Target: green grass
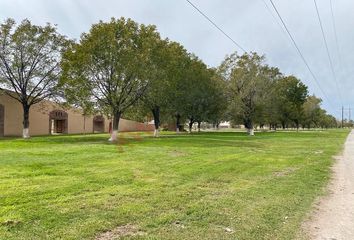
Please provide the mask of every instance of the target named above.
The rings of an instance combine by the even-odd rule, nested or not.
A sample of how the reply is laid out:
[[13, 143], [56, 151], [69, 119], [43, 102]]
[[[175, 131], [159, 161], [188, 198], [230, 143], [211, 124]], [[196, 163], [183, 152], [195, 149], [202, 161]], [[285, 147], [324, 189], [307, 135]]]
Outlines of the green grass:
[[131, 135], [125, 135], [126, 141], [119, 146], [107, 142], [108, 135], [35, 137], [29, 140], [15, 139], [0, 139], [0, 239], [93, 239], [101, 233], [119, 226], [135, 226], [145, 235], [127, 235], [122, 239], [292, 239], [298, 234], [300, 226], [316, 197], [323, 193], [324, 186], [328, 182], [332, 157], [340, 151], [348, 131], [335, 131], [260, 133], [253, 137], [249, 137], [242, 133], [213, 132], [188, 135], [164, 135], [158, 139], [147, 136], [137, 138]]

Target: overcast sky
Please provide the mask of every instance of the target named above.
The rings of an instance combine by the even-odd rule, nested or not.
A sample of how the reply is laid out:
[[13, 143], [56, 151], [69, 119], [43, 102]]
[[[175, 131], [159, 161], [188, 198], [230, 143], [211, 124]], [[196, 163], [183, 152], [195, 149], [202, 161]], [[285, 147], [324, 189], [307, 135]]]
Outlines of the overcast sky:
[[[323, 99], [323, 107], [339, 118], [342, 101], [346, 108], [354, 106], [353, 72], [354, 54], [354, 0], [333, 0], [334, 19], [337, 27], [339, 51], [337, 51], [330, 8], [330, 0], [317, 0], [319, 10], [338, 81], [338, 91], [332, 75], [313, 0], [273, 0], [318, 80], [326, 96], [320, 90], [282, 28], [279, 21], [268, 0], [190, 0], [195, 4], [247, 51], [255, 51], [266, 55], [268, 64], [279, 67], [283, 73], [299, 77], [309, 88], [310, 94], [314, 93]], [[140, 23], [156, 25], [162, 36], [167, 37], [184, 45], [187, 50], [194, 53], [210, 66], [218, 66], [225, 56], [237, 50], [241, 53], [231, 41], [224, 36], [184, 0], [0, 0], [0, 21], [10, 17], [18, 21], [27, 18], [36, 24], [44, 24], [48, 22], [57, 24], [60, 32], [71, 38], [79, 39], [81, 32], [87, 32], [92, 24], [102, 20], [108, 20], [112, 17], [128, 17]]]

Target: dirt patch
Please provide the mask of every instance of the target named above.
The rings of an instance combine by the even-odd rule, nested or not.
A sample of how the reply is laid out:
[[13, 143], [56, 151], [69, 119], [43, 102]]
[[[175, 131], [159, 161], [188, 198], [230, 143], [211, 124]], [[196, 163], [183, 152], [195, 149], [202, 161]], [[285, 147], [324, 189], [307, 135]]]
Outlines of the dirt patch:
[[223, 229], [226, 233], [231, 234], [235, 233], [235, 232], [232, 228], [228, 227], [223, 227]]
[[179, 221], [177, 221], [173, 223], [174, 226], [178, 228], [184, 229], [185, 227], [185, 225], [181, 222]]
[[332, 168], [333, 172], [331, 181], [328, 187], [328, 191], [327, 195], [320, 199], [315, 203], [314, 210], [309, 219], [303, 224], [303, 228], [308, 238], [316, 240], [330, 240], [334, 239], [339, 240], [347, 240], [354, 239], [354, 157], [354, 132], [352, 131], [345, 144], [345, 148], [342, 156], [336, 158], [336, 162]]
[[273, 172], [273, 176], [278, 177], [283, 177], [287, 176], [291, 174], [297, 170], [299, 169], [297, 168], [286, 168], [286, 169], [279, 171], [277, 171]]
[[323, 154], [325, 152], [323, 150], [319, 150], [314, 152], [316, 154]]
[[9, 220], [2, 222], [1, 225], [6, 226], [15, 226], [20, 224], [23, 222], [16, 220]]
[[115, 240], [125, 236], [141, 236], [146, 234], [146, 233], [140, 230], [137, 226], [128, 224], [126, 225], [120, 226], [112, 230], [107, 231], [102, 233], [95, 238], [95, 240]]

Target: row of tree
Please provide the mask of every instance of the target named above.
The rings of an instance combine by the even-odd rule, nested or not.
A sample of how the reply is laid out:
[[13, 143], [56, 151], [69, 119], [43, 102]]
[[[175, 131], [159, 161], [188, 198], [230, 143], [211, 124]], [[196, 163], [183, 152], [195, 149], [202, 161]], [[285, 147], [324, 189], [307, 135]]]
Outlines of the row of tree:
[[303, 128], [320, 127], [324, 128], [337, 127], [336, 119], [320, 107], [322, 100], [314, 96], [309, 96], [307, 86], [302, 83], [299, 79], [293, 76], [285, 76], [280, 72], [278, 68], [271, 67], [264, 63], [265, 58], [255, 53], [240, 55], [234, 54], [226, 58], [217, 71], [219, 75], [227, 85], [226, 91], [228, 98], [229, 107], [227, 113], [227, 119], [231, 120], [234, 124], [244, 124], [249, 131], [249, 135], [254, 135], [253, 130], [256, 125], [262, 128], [266, 125], [271, 129], [275, 129], [278, 127], [286, 128], [291, 127], [298, 129], [301, 125]]
[[253, 136], [253, 128], [268, 126], [275, 129], [279, 127], [336, 127], [336, 120], [320, 107], [321, 100], [313, 96], [308, 96], [308, 89], [300, 80], [293, 76], [284, 76], [278, 69], [266, 65], [264, 57], [252, 52], [240, 56], [235, 53], [227, 57], [218, 68], [209, 68], [193, 54], [189, 53], [179, 44], [168, 39], [162, 39], [154, 26], [139, 24], [129, 19], [113, 19], [109, 22], [100, 22], [92, 26], [89, 32], [83, 34], [78, 42], [70, 40], [58, 33], [56, 28], [49, 24], [43, 27], [32, 25], [30, 21], [24, 20], [18, 25], [11, 19], [6, 20], [0, 27], [0, 87], [13, 92], [4, 92], [21, 103], [24, 111], [23, 137], [29, 137], [29, 108], [44, 99], [58, 98], [67, 105], [80, 107], [85, 115], [100, 113], [113, 118], [113, 129], [110, 140], [116, 141], [119, 124], [119, 120], [122, 116], [138, 119], [152, 115], [155, 125], [155, 136], [158, 136], [161, 123], [175, 122], [177, 131], [181, 130], [187, 121], [190, 131], [196, 122], [199, 128], [202, 122], [208, 122], [218, 126], [221, 121], [231, 121], [235, 124], [243, 124]]

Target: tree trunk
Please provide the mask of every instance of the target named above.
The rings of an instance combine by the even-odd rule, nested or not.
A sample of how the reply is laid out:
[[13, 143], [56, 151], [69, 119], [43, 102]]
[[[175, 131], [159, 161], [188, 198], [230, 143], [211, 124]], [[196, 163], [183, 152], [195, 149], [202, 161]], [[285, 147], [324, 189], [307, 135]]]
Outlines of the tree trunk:
[[180, 120], [181, 116], [178, 114], [176, 114], [176, 133], [179, 133], [180, 131]]
[[113, 114], [113, 123], [111, 136], [109, 140], [110, 142], [114, 142], [117, 141], [118, 131], [119, 127], [119, 123], [121, 114], [122, 113], [118, 111]]
[[86, 133], [86, 115], [85, 114], [83, 115], [84, 121], [84, 126], [83, 124], [84, 130], [84, 136]]
[[201, 130], [201, 123], [202, 122], [198, 121], [198, 132], [202, 131]]
[[194, 123], [193, 119], [190, 119], [189, 126], [189, 133], [192, 133], [192, 128]]
[[151, 109], [154, 119], [154, 127], [155, 125], [154, 137], [159, 137], [159, 133], [160, 119], [160, 107], [158, 106], [156, 106], [152, 109]]
[[23, 138], [26, 139], [30, 138], [29, 131], [29, 116], [30, 106], [26, 104], [23, 104]]
[[247, 125], [248, 125], [248, 130], [249, 136], [254, 136], [254, 127], [252, 121], [249, 121]]
[[299, 131], [299, 122], [297, 121], [295, 121], [297, 132]]

